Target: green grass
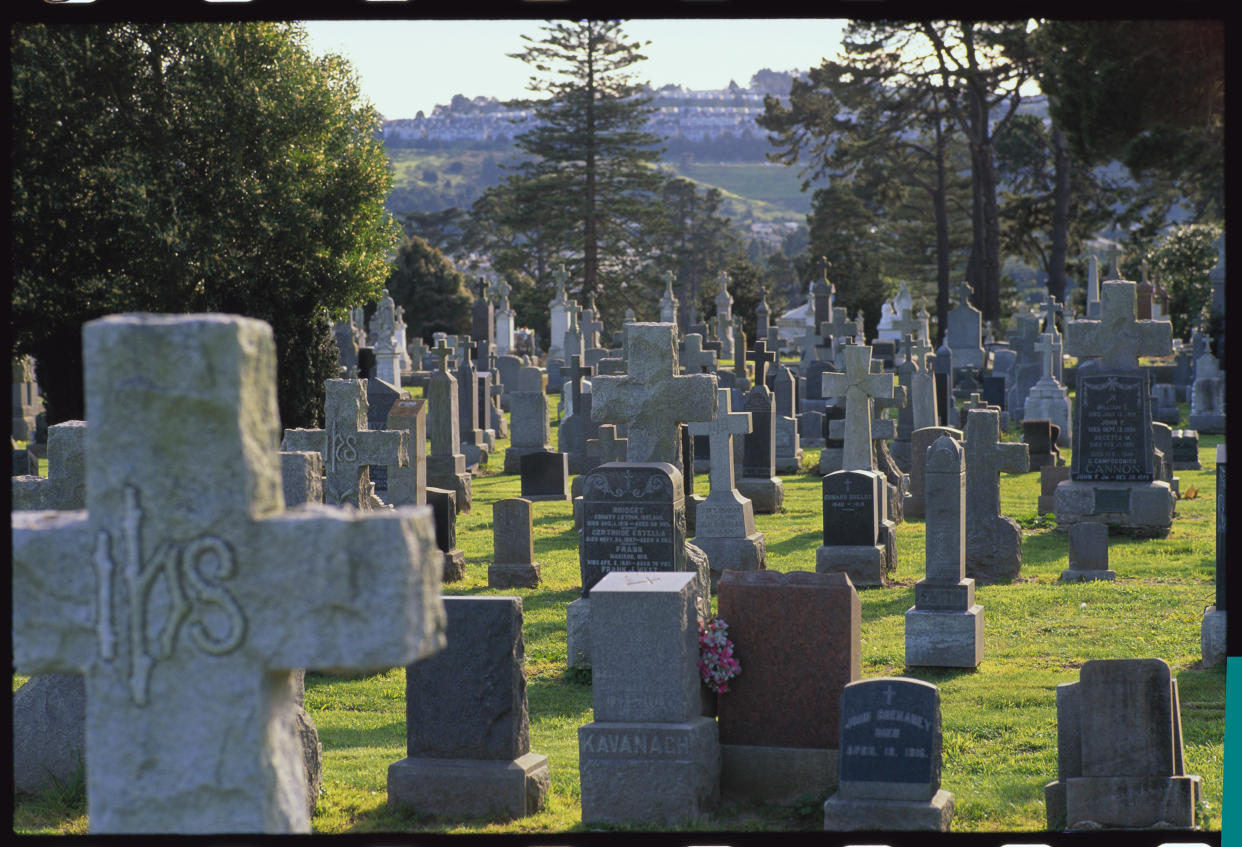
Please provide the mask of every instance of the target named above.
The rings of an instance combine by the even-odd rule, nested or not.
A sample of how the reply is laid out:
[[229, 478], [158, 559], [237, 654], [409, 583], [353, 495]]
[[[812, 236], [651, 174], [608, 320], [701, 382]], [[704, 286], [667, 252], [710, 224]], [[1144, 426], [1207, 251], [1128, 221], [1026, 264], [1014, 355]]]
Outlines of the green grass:
[[[1157, 657], [1169, 662], [1179, 683], [1187, 771], [1203, 777], [1207, 827], [1219, 830], [1221, 817], [1225, 683], [1224, 664], [1207, 671], [1200, 665], [1199, 626], [1203, 609], [1214, 597], [1215, 527], [1215, 448], [1223, 436], [1204, 435], [1200, 444], [1201, 471], [1178, 471], [1182, 491], [1198, 488], [1197, 498], [1179, 500], [1172, 530], [1166, 539], [1110, 538], [1110, 567], [1119, 574], [1115, 583], [1060, 584], [1057, 577], [1067, 567], [1066, 538], [1047, 525], [1024, 530], [1022, 576], [1011, 584], [978, 587], [977, 599], [985, 607], [985, 655], [976, 671], [904, 668], [904, 613], [913, 603], [913, 583], [923, 575], [924, 523], [914, 519], [898, 526], [896, 585], [860, 590], [862, 676], [900, 674], [933, 682], [941, 688], [944, 757], [942, 784], [957, 797], [953, 831], [1038, 831], [1045, 828], [1043, 785], [1056, 777], [1056, 684], [1077, 680], [1082, 662], [1095, 658]], [[356, 678], [307, 673], [306, 706], [318, 728], [324, 752], [324, 787], [312, 827], [323, 834], [398, 831], [465, 833], [586, 832], [580, 818], [577, 727], [592, 721], [591, 688], [567, 677], [565, 670], [565, 606], [577, 597], [580, 581], [570, 502], [535, 502], [534, 547], [544, 580], [538, 589], [488, 590], [485, 579], [492, 546], [491, 503], [520, 494], [518, 476], [498, 474], [506, 441], [502, 440], [486, 471], [474, 479], [473, 511], [458, 518], [458, 542], [468, 561], [466, 578], [443, 589], [453, 595], [519, 595], [523, 600], [531, 750], [549, 756], [552, 788], [544, 811], [513, 822], [445, 820], [388, 811], [386, 801], [387, 766], [404, 756], [404, 668]], [[780, 514], [755, 516], [767, 540], [769, 569], [813, 570], [821, 528], [819, 478], [808, 475], [785, 476], [786, 497]], [[822, 824], [821, 797], [807, 797], [794, 809], [726, 801], [697, 830], [817, 830]], [[70, 792], [68, 798], [42, 797], [16, 804], [16, 832], [85, 833], [84, 804]], [[1033, 524], [1040, 474], [1001, 475], [1002, 511]]]

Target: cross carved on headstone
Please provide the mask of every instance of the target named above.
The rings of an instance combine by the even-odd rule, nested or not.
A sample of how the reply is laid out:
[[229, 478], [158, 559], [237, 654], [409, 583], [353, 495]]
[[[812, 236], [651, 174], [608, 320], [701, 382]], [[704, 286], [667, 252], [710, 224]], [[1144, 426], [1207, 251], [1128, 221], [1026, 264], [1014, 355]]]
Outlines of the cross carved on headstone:
[[754, 362], [754, 381], [756, 386], [764, 385], [765, 381], [765, 372], [768, 364], [776, 360], [776, 352], [768, 352], [766, 342], [758, 339], [755, 343], [753, 350], [746, 353], [745, 358], [749, 361]]
[[1169, 321], [1137, 320], [1135, 283], [1127, 281], [1109, 281], [1102, 285], [1099, 320], [1081, 319], [1066, 323], [1063, 348], [1067, 353], [1079, 357], [1098, 358], [1102, 369], [1130, 370], [1137, 369], [1139, 356], [1163, 356], [1171, 353], [1172, 326]]
[[[302, 750], [294, 727], [293, 668], [369, 671], [407, 665], [442, 648], [444, 623], [440, 592], [441, 562], [429, 516], [413, 507], [368, 514], [308, 504], [286, 513], [282, 493], [276, 384], [276, 350], [270, 326], [255, 319], [222, 315], [115, 315], [87, 323], [83, 330], [84, 381], [89, 428], [87, 509], [73, 512], [15, 512], [12, 516], [13, 665], [20, 674], [79, 673], [85, 676], [86, 787], [91, 832], [309, 832]], [[160, 421], [158, 437], [135, 437], [135, 418]], [[186, 361], [211, 379], [185, 380]], [[198, 741], [186, 743], [187, 719]]]
[[715, 351], [709, 350], [704, 350], [702, 346], [703, 340], [702, 336], [697, 333], [688, 333], [685, 337], [684, 365], [686, 372], [691, 374], [712, 372], [716, 369], [717, 355]]
[[710, 467], [709, 475], [710, 485], [709, 500], [727, 498], [735, 487], [733, 452], [733, 436], [744, 436], [752, 431], [752, 414], [748, 412], [732, 412], [731, 407], [731, 389], [719, 388], [716, 416], [709, 422], [689, 422], [689, 430], [692, 436], [705, 436], [709, 437]]
[[635, 323], [627, 326], [627, 374], [594, 377], [592, 417], [595, 421], [607, 423], [625, 423], [628, 428], [627, 462], [665, 462], [676, 464], [680, 439], [677, 424], [690, 421], [709, 420], [716, 414], [716, 376], [712, 374], [677, 375], [678, 367], [674, 325], [667, 323]]
[[845, 397], [846, 411], [842, 469], [847, 470], [873, 470], [872, 437], [872, 398], [893, 398], [896, 376], [890, 373], [873, 374], [870, 369], [872, 348], [868, 345], [849, 345], [844, 348], [845, 373], [824, 372], [821, 376], [823, 396]]

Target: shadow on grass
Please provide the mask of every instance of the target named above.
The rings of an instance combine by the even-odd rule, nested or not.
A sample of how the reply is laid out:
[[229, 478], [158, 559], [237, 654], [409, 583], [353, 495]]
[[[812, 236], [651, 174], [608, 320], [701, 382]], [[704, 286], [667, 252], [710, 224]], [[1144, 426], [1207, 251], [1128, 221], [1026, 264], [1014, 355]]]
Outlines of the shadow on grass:
[[407, 728], [403, 709], [400, 719], [383, 725], [364, 728], [342, 727], [321, 727], [317, 725], [320, 741], [325, 750], [338, 750], [346, 748], [381, 747], [396, 743], [404, 746]]
[[805, 551], [809, 544], [812, 549], [818, 546], [822, 537], [822, 530], [813, 530], [795, 534], [774, 543], [766, 542], [767, 553], [779, 555], [786, 555]]
[[862, 619], [864, 623], [873, 622], [892, 615], [903, 615], [914, 603], [914, 587], [899, 587], [864, 586], [856, 589], [862, 599], [867, 600], [862, 605]]
[[978, 673], [978, 668], [933, 668], [904, 666], [902, 675], [936, 684], [951, 681], [964, 676], [970, 676]]

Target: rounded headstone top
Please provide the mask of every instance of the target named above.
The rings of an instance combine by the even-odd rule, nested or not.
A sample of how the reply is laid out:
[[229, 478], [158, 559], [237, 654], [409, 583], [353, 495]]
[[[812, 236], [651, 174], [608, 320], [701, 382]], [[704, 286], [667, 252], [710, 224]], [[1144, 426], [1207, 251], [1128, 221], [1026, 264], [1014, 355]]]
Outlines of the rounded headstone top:
[[959, 442], [955, 439], [947, 435], [942, 435], [929, 447], [926, 459], [925, 472], [930, 473], [942, 472], [947, 473], [960, 473], [964, 471], [964, 453]]

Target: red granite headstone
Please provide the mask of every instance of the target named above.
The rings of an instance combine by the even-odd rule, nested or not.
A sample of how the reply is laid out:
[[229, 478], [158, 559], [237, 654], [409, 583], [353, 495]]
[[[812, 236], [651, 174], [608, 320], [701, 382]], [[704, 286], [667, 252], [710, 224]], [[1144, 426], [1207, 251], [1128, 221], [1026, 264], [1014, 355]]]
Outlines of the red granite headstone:
[[726, 570], [718, 583], [718, 616], [729, 624], [728, 632], [742, 671], [718, 697], [719, 742], [726, 744], [806, 748], [836, 748], [839, 742], [838, 716], [841, 691], [847, 683], [860, 678], [860, 598], [846, 574], [828, 573]]

